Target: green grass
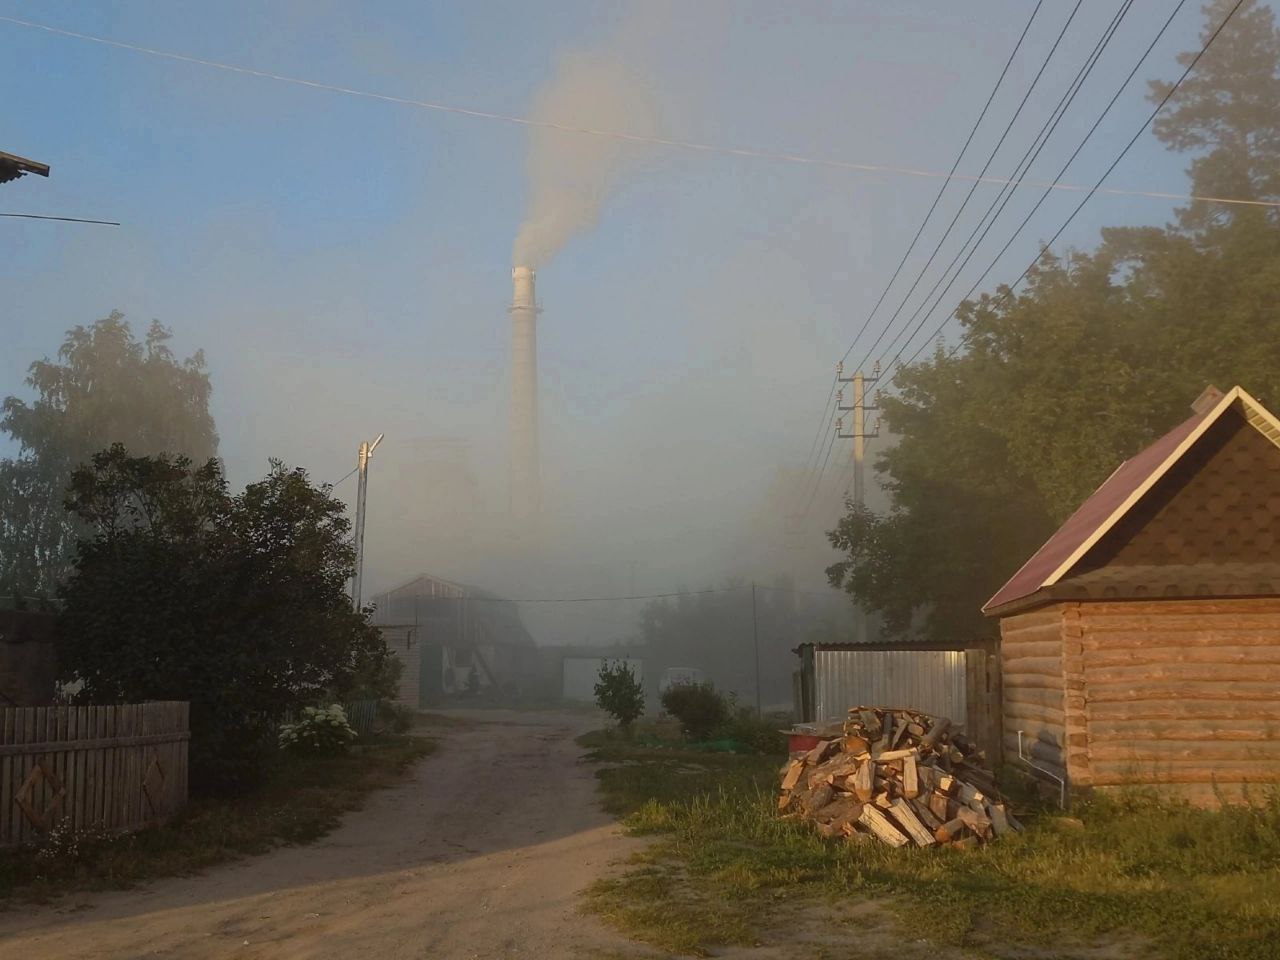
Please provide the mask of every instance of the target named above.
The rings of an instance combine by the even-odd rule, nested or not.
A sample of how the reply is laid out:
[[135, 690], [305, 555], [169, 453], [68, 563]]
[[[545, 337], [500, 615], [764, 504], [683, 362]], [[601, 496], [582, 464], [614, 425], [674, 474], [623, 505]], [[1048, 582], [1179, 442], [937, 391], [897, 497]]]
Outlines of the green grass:
[[331, 831], [346, 812], [359, 809], [369, 792], [400, 782], [411, 764], [434, 751], [436, 742], [423, 737], [385, 736], [338, 756], [318, 758], [282, 756], [265, 785], [251, 795], [233, 800], [196, 800], [168, 824], [129, 835], [100, 839], [85, 838], [59, 851], [28, 848], [4, 851], [0, 859], [0, 899], [45, 900], [69, 891], [126, 888], [142, 880], [190, 873], [238, 857], [264, 852], [280, 845], [309, 843]]
[[598, 884], [588, 894], [588, 907], [636, 937], [673, 952], [705, 954], [719, 945], [756, 943], [798, 903], [826, 900], [842, 911], [852, 903], [886, 898], [903, 920], [902, 936], [964, 947], [988, 956], [1017, 956], [1022, 949], [1053, 957], [1079, 955], [1111, 944], [1122, 957], [1154, 956], [1187, 960], [1249, 960], [1280, 956], [1280, 797], [1253, 809], [1231, 808], [1217, 812], [1161, 803], [1147, 796], [1104, 797], [1074, 809], [1072, 819], [1043, 814], [1029, 819], [1029, 830], [974, 852], [905, 849], [822, 840], [805, 824], [781, 820], [774, 813], [774, 780], [782, 758], [700, 756], [587, 739], [599, 760], [612, 764], [598, 772], [605, 806], [625, 815], [627, 830], [656, 840], [621, 876]]

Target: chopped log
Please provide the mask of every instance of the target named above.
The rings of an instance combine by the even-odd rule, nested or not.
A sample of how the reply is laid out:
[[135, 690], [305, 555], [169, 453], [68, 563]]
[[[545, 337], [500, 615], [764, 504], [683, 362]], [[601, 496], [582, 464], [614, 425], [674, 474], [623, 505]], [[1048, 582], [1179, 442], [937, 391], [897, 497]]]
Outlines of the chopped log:
[[916, 747], [906, 749], [892, 750], [883, 752], [876, 758], [876, 762], [881, 763], [888, 763], [899, 760], [903, 760], [909, 757], [919, 756]]
[[937, 841], [941, 843], [949, 843], [960, 837], [966, 829], [964, 822], [958, 818], [948, 821], [944, 823], [934, 831], [934, 836]]
[[907, 725], [908, 732], [912, 735], [918, 738], [922, 738], [926, 732], [925, 728], [918, 722], [912, 722]]
[[943, 794], [939, 792], [935, 792], [928, 798], [928, 804], [931, 811], [941, 822], [950, 819], [950, 803], [948, 798]]
[[921, 752], [935, 748], [949, 730], [951, 726], [951, 721], [945, 717], [936, 719], [933, 726], [925, 736], [921, 738], [919, 745]]
[[887, 791], [877, 794], [874, 801], [875, 805], [885, 810], [891, 809], [893, 802]]
[[905, 758], [903, 762], [903, 779], [902, 788], [904, 798], [913, 799], [920, 794], [917, 759], [912, 755]]
[[881, 841], [894, 847], [901, 847], [906, 845], [910, 842], [874, 805], [867, 805], [863, 809], [859, 822], [864, 826]]
[[874, 764], [869, 761], [863, 763], [856, 773], [854, 781], [854, 792], [858, 799], [865, 802], [871, 800], [873, 795], [873, 782]]
[[782, 790], [789, 791], [794, 788], [799, 781], [801, 775], [805, 768], [805, 764], [803, 760], [796, 760], [791, 765], [782, 783]]
[[859, 718], [866, 734], [873, 741], [877, 740], [882, 736], [883, 730], [881, 722], [873, 710], [864, 709], [859, 711]]
[[831, 802], [834, 792], [831, 786], [824, 784], [820, 784], [810, 795], [805, 805], [807, 811], [811, 814], [815, 814], [826, 806]]
[[980, 813], [985, 813], [987, 798], [983, 793], [963, 781], [957, 781], [958, 790], [957, 795], [960, 802]]
[[790, 805], [791, 799], [791, 793], [783, 793], [778, 797], [777, 809], [780, 811], [785, 810]]
[[909, 731], [909, 724], [903, 721], [897, 724], [892, 738], [890, 742], [890, 748], [895, 749], [899, 747], [906, 737]]
[[986, 816], [966, 807], [960, 807], [957, 811], [956, 817], [964, 822], [967, 827], [980, 837], [987, 838], [992, 834], [992, 821]]
[[822, 762], [828, 754], [836, 741], [828, 740], [824, 740], [809, 751], [804, 758], [807, 763], [816, 765]]
[[972, 849], [978, 846], [979, 841], [977, 837], [973, 836], [969, 836], [952, 842], [948, 845], [950, 849], [954, 849], [963, 851]]
[[861, 754], [869, 751], [870, 742], [864, 737], [853, 735], [849, 735], [844, 738], [843, 745], [843, 752], [851, 754]]
[[1000, 836], [1009, 833], [1013, 829], [1009, 823], [1004, 804], [990, 804], [989, 811], [989, 815], [995, 836]]
[[815, 828], [819, 835], [827, 839], [833, 839], [841, 837], [843, 833], [841, 824], [834, 823], [818, 822]]
[[954, 792], [956, 788], [956, 778], [948, 774], [939, 777], [937, 781], [936, 791], [946, 796], [951, 796]]
[[936, 817], [930, 809], [926, 801], [922, 798], [917, 798], [909, 801], [913, 810], [929, 830], [935, 830], [942, 825], [942, 821]]
[[893, 818], [906, 832], [918, 846], [930, 846], [936, 842], [932, 834], [916, 816], [914, 812], [906, 801], [900, 798], [893, 802], [891, 813]]

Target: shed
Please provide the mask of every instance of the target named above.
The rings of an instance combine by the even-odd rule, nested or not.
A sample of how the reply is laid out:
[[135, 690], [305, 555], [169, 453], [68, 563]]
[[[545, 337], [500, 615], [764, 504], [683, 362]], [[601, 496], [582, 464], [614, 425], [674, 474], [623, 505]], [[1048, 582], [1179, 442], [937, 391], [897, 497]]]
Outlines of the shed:
[[522, 692], [538, 674], [538, 654], [533, 638], [521, 620], [515, 603], [483, 589], [425, 574], [421, 574], [373, 598], [375, 623], [380, 629], [389, 649], [404, 665], [398, 701], [415, 707], [437, 703], [442, 697], [465, 692], [473, 672], [480, 688], [512, 695]]
[[1072, 788], [1150, 785], [1204, 804], [1263, 792], [1262, 785], [1280, 782], [1280, 432], [1280, 421], [1239, 386], [1224, 394], [1210, 387], [1194, 404], [1195, 414], [1120, 466], [984, 606], [984, 613], [1000, 618], [1005, 759], [1018, 757], [1020, 731], [1033, 765]]
[[1000, 750], [1000, 675], [994, 647], [988, 640], [951, 643], [896, 641], [861, 643], [805, 643], [795, 649], [801, 664], [795, 678], [795, 712], [800, 722], [822, 724], [844, 720], [850, 707], [865, 705], [912, 709], [950, 720], [991, 756]]

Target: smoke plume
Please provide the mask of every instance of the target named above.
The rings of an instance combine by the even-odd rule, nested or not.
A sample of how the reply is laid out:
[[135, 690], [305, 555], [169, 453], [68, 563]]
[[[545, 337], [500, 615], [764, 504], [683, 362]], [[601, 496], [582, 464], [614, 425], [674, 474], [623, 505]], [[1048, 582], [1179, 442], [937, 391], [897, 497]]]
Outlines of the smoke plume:
[[[530, 183], [529, 208], [514, 243], [513, 264], [540, 267], [552, 258], [573, 235], [595, 228], [604, 202], [642, 153], [633, 142], [566, 130], [532, 127], [527, 169]], [[564, 54], [553, 77], [536, 99], [531, 116], [537, 122], [647, 136], [655, 133], [654, 111], [650, 95], [634, 73], [616, 57], [598, 52]]]

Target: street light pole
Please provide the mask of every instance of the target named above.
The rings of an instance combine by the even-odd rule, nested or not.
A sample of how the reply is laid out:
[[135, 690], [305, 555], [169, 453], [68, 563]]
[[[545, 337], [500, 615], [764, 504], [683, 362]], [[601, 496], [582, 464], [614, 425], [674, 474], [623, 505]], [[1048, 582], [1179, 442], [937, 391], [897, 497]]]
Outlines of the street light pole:
[[358, 481], [357, 504], [354, 537], [356, 556], [352, 588], [353, 609], [358, 613], [361, 608], [365, 522], [366, 512], [367, 478], [368, 464], [376, 447], [382, 440], [384, 435], [380, 433], [372, 443], [361, 442], [358, 453]]

